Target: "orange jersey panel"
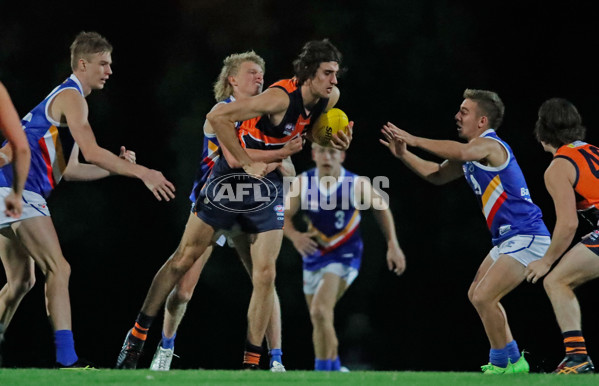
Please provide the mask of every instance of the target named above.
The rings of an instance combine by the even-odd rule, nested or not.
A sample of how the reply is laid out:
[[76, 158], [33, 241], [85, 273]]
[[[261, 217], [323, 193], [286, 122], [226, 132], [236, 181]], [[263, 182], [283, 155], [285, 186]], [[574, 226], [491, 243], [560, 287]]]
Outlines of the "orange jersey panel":
[[577, 210], [585, 210], [594, 207], [599, 209], [599, 148], [581, 141], [577, 141], [570, 144], [561, 146], [557, 151], [554, 157], [567, 159], [573, 164], [577, 172], [577, 178], [573, 187], [577, 195]]

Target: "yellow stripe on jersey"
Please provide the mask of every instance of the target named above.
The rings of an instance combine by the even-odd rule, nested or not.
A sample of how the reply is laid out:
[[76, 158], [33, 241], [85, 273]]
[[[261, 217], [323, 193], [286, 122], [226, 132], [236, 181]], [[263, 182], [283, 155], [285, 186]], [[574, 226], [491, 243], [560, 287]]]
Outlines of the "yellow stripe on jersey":
[[482, 202], [483, 210], [485, 217], [489, 217], [488, 216], [498, 199], [504, 191], [503, 187], [501, 183], [499, 175], [496, 175], [490, 182], [481, 198]]

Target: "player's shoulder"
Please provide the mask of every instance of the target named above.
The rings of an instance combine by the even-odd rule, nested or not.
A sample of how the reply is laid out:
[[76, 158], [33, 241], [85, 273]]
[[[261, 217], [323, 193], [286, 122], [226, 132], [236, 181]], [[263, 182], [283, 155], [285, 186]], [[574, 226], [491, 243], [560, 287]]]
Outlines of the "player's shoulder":
[[297, 78], [291, 78], [287, 79], [282, 79], [274, 83], [269, 86], [269, 89], [273, 88], [276, 89], [281, 89], [288, 93], [291, 93], [297, 90], [299, 87], [298, 83]]

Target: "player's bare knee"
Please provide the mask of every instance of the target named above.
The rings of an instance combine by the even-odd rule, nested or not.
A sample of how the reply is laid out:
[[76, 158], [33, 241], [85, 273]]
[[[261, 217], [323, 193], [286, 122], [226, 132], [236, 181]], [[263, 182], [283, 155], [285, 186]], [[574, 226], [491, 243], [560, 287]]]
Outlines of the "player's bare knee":
[[255, 288], [257, 286], [263, 287], [266, 286], [274, 286], [275, 279], [276, 275], [276, 271], [275, 267], [264, 267], [259, 269], [255, 268], [252, 275], [252, 282]]
[[310, 317], [313, 324], [322, 324], [329, 320], [332, 320], [332, 311], [325, 306], [316, 304], [312, 304], [310, 308]]
[[179, 251], [172, 256], [167, 263], [170, 270], [174, 274], [178, 277], [182, 277], [185, 273], [189, 271], [195, 261], [193, 254], [189, 253], [191, 251], [188, 250], [184, 251]]
[[551, 273], [543, 279], [543, 286], [546, 292], [549, 296], [553, 293], [561, 288], [565, 288], [572, 287], [571, 283]]
[[63, 278], [61, 279], [66, 280], [70, 279], [71, 269], [70, 265], [63, 256], [50, 262], [43, 267], [42, 270], [45, 276], [54, 275], [52, 276]]
[[473, 306], [477, 309], [482, 309], [492, 304], [492, 298], [487, 294], [483, 291], [480, 291], [474, 290], [471, 296], [470, 300]]
[[173, 297], [174, 302], [178, 304], [184, 304], [188, 303], [191, 299], [193, 295], [193, 290], [189, 290], [184, 288], [178, 287], [177, 286], [174, 290]]

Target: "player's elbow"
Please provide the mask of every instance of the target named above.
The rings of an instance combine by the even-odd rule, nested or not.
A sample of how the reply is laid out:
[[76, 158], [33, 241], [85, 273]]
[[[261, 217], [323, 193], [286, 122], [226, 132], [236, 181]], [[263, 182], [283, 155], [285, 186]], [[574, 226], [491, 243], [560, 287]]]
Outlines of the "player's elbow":
[[206, 119], [212, 127], [215, 132], [218, 132], [220, 125], [218, 124], [224, 120], [222, 119], [225, 119], [221, 113], [217, 109], [208, 113], [206, 116]]

